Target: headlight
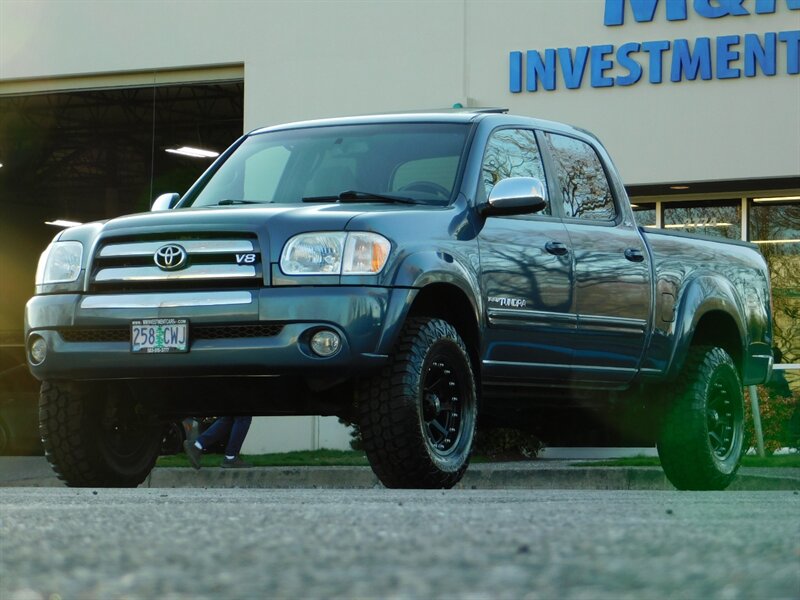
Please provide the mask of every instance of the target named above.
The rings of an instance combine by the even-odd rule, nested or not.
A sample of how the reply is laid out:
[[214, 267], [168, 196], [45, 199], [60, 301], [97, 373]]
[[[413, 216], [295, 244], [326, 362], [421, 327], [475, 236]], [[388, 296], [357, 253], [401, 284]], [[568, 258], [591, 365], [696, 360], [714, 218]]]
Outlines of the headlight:
[[36, 285], [72, 282], [76, 280], [81, 272], [82, 249], [82, 243], [75, 241], [52, 242], [41, 256], [37, 268], [35, 281]]
[[281, 270], [288, 275], [373, 275], [379, 273], [387, 261], [391, 245], [387, 239], [378, 234], [366, 232], [317, 232], [297, 235], [289, 240], [283, 250], [280, 262]]
[[380, 272], [387, 261], [391, 245], [387, 239], [377, 234], [364, 232], [352, 232], [347, 235], [344, 254], [342, 274], [376, 274]]

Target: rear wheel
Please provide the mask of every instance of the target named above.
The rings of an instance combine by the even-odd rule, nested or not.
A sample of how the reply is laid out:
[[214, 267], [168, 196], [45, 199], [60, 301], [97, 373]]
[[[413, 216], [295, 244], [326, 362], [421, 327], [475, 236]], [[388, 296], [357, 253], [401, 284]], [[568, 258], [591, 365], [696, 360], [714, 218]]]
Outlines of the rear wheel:
[[126, 387], [113, 385], [44, 382], [41, 387], [39, 409], [39, 426], [45, 449], [45, 455], [58, 476], [72, 487], [135, 487], [144, 481], [154, 465], [159, 453], [164, 427], [144, 404], [136, 400]]
[[662, 465], [666, 475], [676, 488], [684, 490], [719, 490], [727, 488], [735, 477], [743, 450], [744, 430], [744, 405], [743, 388], [734, 362], [726, 351], [718, 347], [697, 346], [690, 349], [683, 372], [677, 383], [676, 396], [667, 410], [657, 446]]
[[412, 318], [405, 326], [390, 363], [379, 375], [360, 383], [358, 399], [359, 421], [364, 447], [372, 468], [384, 485], [394, 488], [450, 488], [460, 480], [467, 468], [477, 422], [477, 402], [473, 372], [465, 345], [452, 325], [442, 319]]

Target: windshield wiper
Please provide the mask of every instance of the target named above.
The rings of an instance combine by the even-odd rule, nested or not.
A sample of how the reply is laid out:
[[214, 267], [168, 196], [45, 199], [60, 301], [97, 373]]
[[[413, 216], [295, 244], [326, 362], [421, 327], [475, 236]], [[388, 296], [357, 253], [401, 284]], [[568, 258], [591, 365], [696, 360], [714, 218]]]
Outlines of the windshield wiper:
[[225, 205], [248, 204], [262, 204], [262, 202], [256, 201], [245, 200], [237, 199], [223, 199], [216, 204], [220, 206]]
[[418, 203], [412, 198], [400, 196], [353, 190], [347, 190], [335, 195], [306, 197], [302, 198], [303, 202], [370, 202], [375, 201], [389, 203], [416, 204]]

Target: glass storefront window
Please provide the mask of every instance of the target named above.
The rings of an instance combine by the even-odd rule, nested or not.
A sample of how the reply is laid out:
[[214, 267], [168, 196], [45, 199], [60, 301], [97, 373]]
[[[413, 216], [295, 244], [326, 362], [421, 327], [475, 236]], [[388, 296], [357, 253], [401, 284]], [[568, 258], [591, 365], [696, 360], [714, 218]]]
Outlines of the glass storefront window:
[[668, 229], [731, 239], [741, 239], [741, 200], [686, 202], [680, 202], [664, 205], [663, 212], [663, 218], [664, 228]]
[[756, 199], [749, 204], [748, 239], [758, 245], [769, 266], [773, 300], [773, 320], [775, 343], [782, 353], [782, 363], [800, 363], [800, 199], [791, 201], [782, 202], [760, 201]]
[[656, 219], [656, 203], [632, 203], [632, 207], [634, 212], [634, 216], [638, 225], [646, 227], [655, 227], [657, 222]]

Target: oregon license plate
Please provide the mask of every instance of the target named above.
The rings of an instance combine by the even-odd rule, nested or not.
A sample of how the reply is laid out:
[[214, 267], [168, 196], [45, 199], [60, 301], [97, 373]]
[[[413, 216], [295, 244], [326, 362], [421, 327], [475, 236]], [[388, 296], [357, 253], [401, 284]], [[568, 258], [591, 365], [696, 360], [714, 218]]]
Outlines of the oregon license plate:
[[188, 339], [188, 319], [145, 319], [131, 321], [131, 351], [135, 353], [164, 353], [187, 352], [189, 348]]

